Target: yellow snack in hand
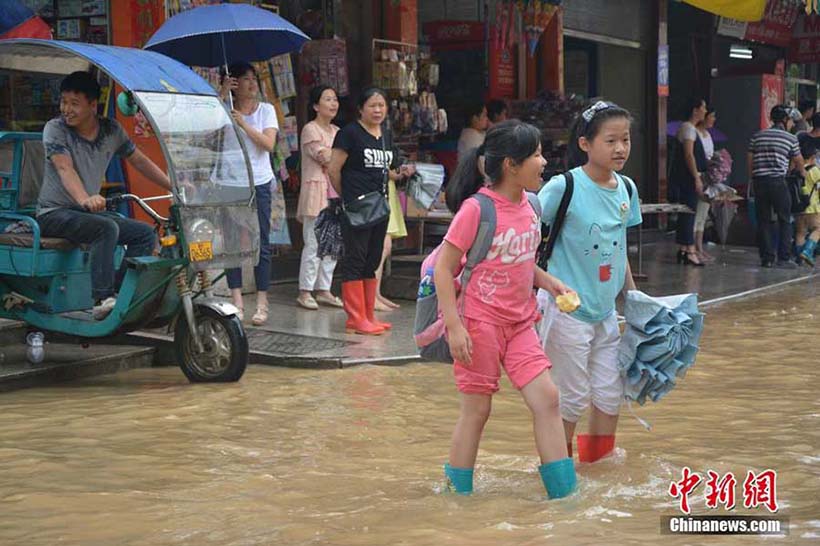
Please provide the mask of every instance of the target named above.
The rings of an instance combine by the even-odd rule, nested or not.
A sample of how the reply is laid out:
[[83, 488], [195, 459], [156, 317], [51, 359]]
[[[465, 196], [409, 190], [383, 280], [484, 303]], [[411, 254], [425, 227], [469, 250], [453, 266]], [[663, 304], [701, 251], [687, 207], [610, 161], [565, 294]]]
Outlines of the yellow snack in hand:
[[558, 306], [560, 311], [566, 313], [570, 313], [574, 311], [579, 308], [581, 304], [579, 296], [576, 292], [570, 292], [556, 297], [556, 302]]

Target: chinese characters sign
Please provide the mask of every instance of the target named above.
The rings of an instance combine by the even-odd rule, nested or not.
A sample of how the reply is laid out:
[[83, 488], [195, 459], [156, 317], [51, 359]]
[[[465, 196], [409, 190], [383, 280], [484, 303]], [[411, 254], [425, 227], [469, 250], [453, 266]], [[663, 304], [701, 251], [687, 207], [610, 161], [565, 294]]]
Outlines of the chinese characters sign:
[[[704, 483], [706, 507], [710, 509], [715, 509], [722, 505], [727, 510], [732, 510], [736, 504], [736, 487], [738, 482], [733, 473], [729, 472], [723, 476], [711, 470], [707, 471], [706, 477], [696, 472], [691, 471], [690, 467], [683, 467], [681, 480], [671, 482], [668, 491], [669, 495], [678, 500], [680, 512], [688, 515], [692, 512], [689, 502], [689, 496], [695, 492], [702, 483]], [[776, 513], [779, 508], [777, 501], [777, 474], [775, 470], [767, 469], [758, 473], [748, 470], [742, 485], [741, 491], [744, 508], [751, 509], [765, 507], [770, 513]]]
[[793, 62], [804, 63], [816, 63], [820, 62], [820, 15], [814, 14], [810, 16], [806, 15], [802, 15], [798, 19], [795, 27], [790, 50], [790, 57]]
[[747, 40], [769, 44], [781, 47], [788, 47], [792, 39], [792, 31], [802, 7], [791, 0], [769, 0], [763, 17], [759, 22], [747, 23], [731, 19], [721, 18], [718, 30], [719, 34]]

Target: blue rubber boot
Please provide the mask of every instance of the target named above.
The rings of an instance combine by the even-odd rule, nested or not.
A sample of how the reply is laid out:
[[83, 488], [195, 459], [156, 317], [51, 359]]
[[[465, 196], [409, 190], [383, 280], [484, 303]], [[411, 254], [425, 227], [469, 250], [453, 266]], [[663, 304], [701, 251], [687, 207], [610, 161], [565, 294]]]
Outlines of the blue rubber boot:
[[576, 488], [577, 483], [573, 460], [570, 458], [566, 458], [544, 464], [539, 466], [539, 472], [548, 495], [549, 499], [557, 499], [565, 497], [572, 493]]
[[815, 261], [814, 256], [817, 243], [811, 239], [807, 239], [800, 254], [799, 253], [799, 258], [812, 266], [815, 266]]
[[445, 463], [444, 468], [445, 473], [448, 483], [447, 485], [449, 490], [455, 490], [455, 492], [461, 495], [470, 495], [473, 490], [473, 480], [474, 468], [459, 468], [451, 467], [449, 463]]

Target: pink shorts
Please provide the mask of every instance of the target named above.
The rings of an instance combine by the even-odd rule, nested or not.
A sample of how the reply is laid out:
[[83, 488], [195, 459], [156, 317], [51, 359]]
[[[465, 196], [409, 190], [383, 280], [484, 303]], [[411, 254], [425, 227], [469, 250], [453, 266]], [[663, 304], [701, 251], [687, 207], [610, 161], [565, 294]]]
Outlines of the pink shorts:
[[498, 391], [502, 365], [514, 387], [520, 390], [545, 370], [551, 368], [551, 364], [542, 347], [532, 320], [508, 326], [500, 326], [464, 317], [464, 323], [472, 342], [472, 363], [466, 364], [454, 361], [454, 374], [459, 392], [467, 394], [492, 394]]

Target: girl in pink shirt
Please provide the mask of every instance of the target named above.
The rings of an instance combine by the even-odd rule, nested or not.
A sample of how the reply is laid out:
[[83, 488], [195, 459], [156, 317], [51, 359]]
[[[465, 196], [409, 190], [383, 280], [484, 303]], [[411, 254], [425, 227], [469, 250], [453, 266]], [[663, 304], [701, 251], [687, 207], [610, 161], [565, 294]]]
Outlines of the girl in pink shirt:
[[[543, 288], [555, 296], [571, 292], [562, 282], [535, 266], [535, 256], [540, 240], [540, 219], [528, 200], [525, 190], [538, 191], [546, 162], [541, 154], [540, 133], [535, 127], [515, 120], [498, 123], [488, 132], [483, 146], [472, 150], [462, 158], [447, 188], [447, 205], [455, 214], [436, 262], [434, 280], [447, 331], [449, 347], [454, 358], [454, 373], [461, 396], [461, 413], [453, 434], [449, 461], [444, 467], [450, 486], [463, 495], [472, 492], [473, 469], [482, 432], [490, 413], [492, 396], [498, 389], [502, 366], [533, 414], [536, 447], [541, 461], [539, 471], [550, 498], [561, 498], [575, 489], [576, 478], [572, 459], [568, 458], [559, 408], [559, 393], [548, 372], [551, 365], [542, 348], [534, 327], [537, 317], [534, 287]], [[480, 205], [471, 196], [480, 191], [494, 201], [497, 220], [494, 241], [484, 261], [477, 265], [463, 295], [463, 315], [459, 315], [454, 279], [475, 238], [480, 216]], [[489, 182], [487, 188], [478, 167], [478, 156], [484, 156], [484, 169]]]

